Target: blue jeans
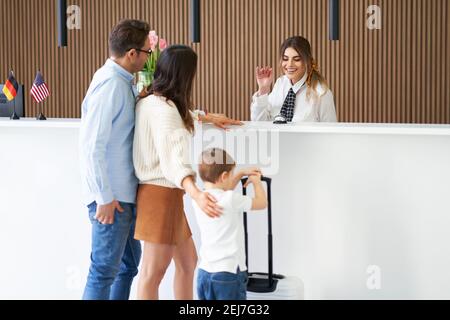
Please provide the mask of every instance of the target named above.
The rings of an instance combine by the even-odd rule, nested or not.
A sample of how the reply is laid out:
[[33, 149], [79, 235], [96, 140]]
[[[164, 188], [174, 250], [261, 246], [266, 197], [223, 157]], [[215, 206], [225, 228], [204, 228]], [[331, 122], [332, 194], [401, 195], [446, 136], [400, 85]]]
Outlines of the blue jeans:
[[197, 292], [199, 300], [246, 300], [246, 291], [248, 279], [247, 271], [241, 272], [238, 269], [236, 274], [227, 272], [210, 273], [199, 268], [197, 278]]
[[95, 218], [97, 207], [95, 202], [88, 206], [89, 212], [89, 216], [92, 226], [92, 242], [91, 263], [86, 285], [83, 296], [83, 300], [128, 300], [133, 279], [137, 275], [141, 254], [141, 246], [139, 241], [134, 239], [134, 234], [136, 218], [135, 204], [119, 203], [125, 211], [121, 213], [116, 211], [114, 215], [114, 223], [111, 225], [104, 225], [99, 223]]

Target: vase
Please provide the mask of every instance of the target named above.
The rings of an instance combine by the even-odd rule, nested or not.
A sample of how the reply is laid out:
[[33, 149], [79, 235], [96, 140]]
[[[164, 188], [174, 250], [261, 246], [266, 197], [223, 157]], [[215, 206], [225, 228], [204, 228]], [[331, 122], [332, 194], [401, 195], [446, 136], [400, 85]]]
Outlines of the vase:
[[152, 83], [153, 79], [153, 73], [148, 71], [140, 71], [139, 73], [138, 71], [137, 78], [136, 87], [139, 93], [146, 87], [147, 87]]

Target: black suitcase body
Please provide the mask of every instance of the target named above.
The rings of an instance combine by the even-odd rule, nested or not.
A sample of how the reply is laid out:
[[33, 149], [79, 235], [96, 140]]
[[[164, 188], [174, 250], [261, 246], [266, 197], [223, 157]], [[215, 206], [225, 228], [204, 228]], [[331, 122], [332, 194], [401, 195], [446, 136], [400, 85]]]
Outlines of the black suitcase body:
[[[286, 277], [282, 275], [273, 273], [273, 246], [272, 223], [271, 187], [272, 179], [268, 177], [261, 177], [261, 180], [267, 184], [267, 192], [268, 206], [267, 210], [268, 230], [268, 272], [250, 272], [248, 260], [248, 235], [247, 212], [244, 212], [243, 218], [244, 220], [245, 242], [246, 263], [248, 272], [247, 294], [249, 298], [261, 300], [268, 299], [285, 299], [302, 300], [304, 295], [304, 289], [303, 282], [299, 279], [295, 277]], [[247, 196], [247, 191], [244, 186], [248, 179], [247, 177], [241, 180], [243, 190], [243, 194]]]

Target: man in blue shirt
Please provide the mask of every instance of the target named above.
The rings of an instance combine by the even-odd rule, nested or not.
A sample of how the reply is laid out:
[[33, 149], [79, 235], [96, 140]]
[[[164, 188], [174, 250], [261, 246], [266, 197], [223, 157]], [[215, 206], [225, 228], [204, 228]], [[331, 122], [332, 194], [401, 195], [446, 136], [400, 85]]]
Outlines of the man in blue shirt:
[[92, 243], [91, 264], [83, 298], [87, 300], [125, 300], [129, 298], [132, 281], [137, 274], [141, 253], [140, 242], [134, 239], [134, 232], [136, 216], [135, 201], [138, 181], [134, 173], [132, 154], [132, 147], [134, 134], [136, 93], [132, 83], [134, 78], [133, 74], [143, 69], [151, 50], [149, 35], [150, 28], [147, 23], [135, 20], [123, 20], [114, 27], [109, 38], [110, 57], [94, 76], [82, 105], [82, 115], [80, 137], [80, 156], [84, 201], [89, 210], [89, 215], [92, 225]]

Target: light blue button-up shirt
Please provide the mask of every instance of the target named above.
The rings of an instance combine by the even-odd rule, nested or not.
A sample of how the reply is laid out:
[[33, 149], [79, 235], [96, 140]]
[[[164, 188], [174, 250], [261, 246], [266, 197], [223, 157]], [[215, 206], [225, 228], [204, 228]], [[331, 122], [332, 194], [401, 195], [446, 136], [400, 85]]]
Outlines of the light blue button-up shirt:
[[82, 114], [79, 145], [82, 183], [84, 203], [87, 205], [95, 201], [100, 205], [109, 203], [115, 200], [128, 203], [135, 203], [138, 181], [134, 172], [132, 154], [135, 120], [135, 91], [132, 84], [134, 76], [109, 58], [101, 69], [97, 71], [94, 76], [82, 105]]

